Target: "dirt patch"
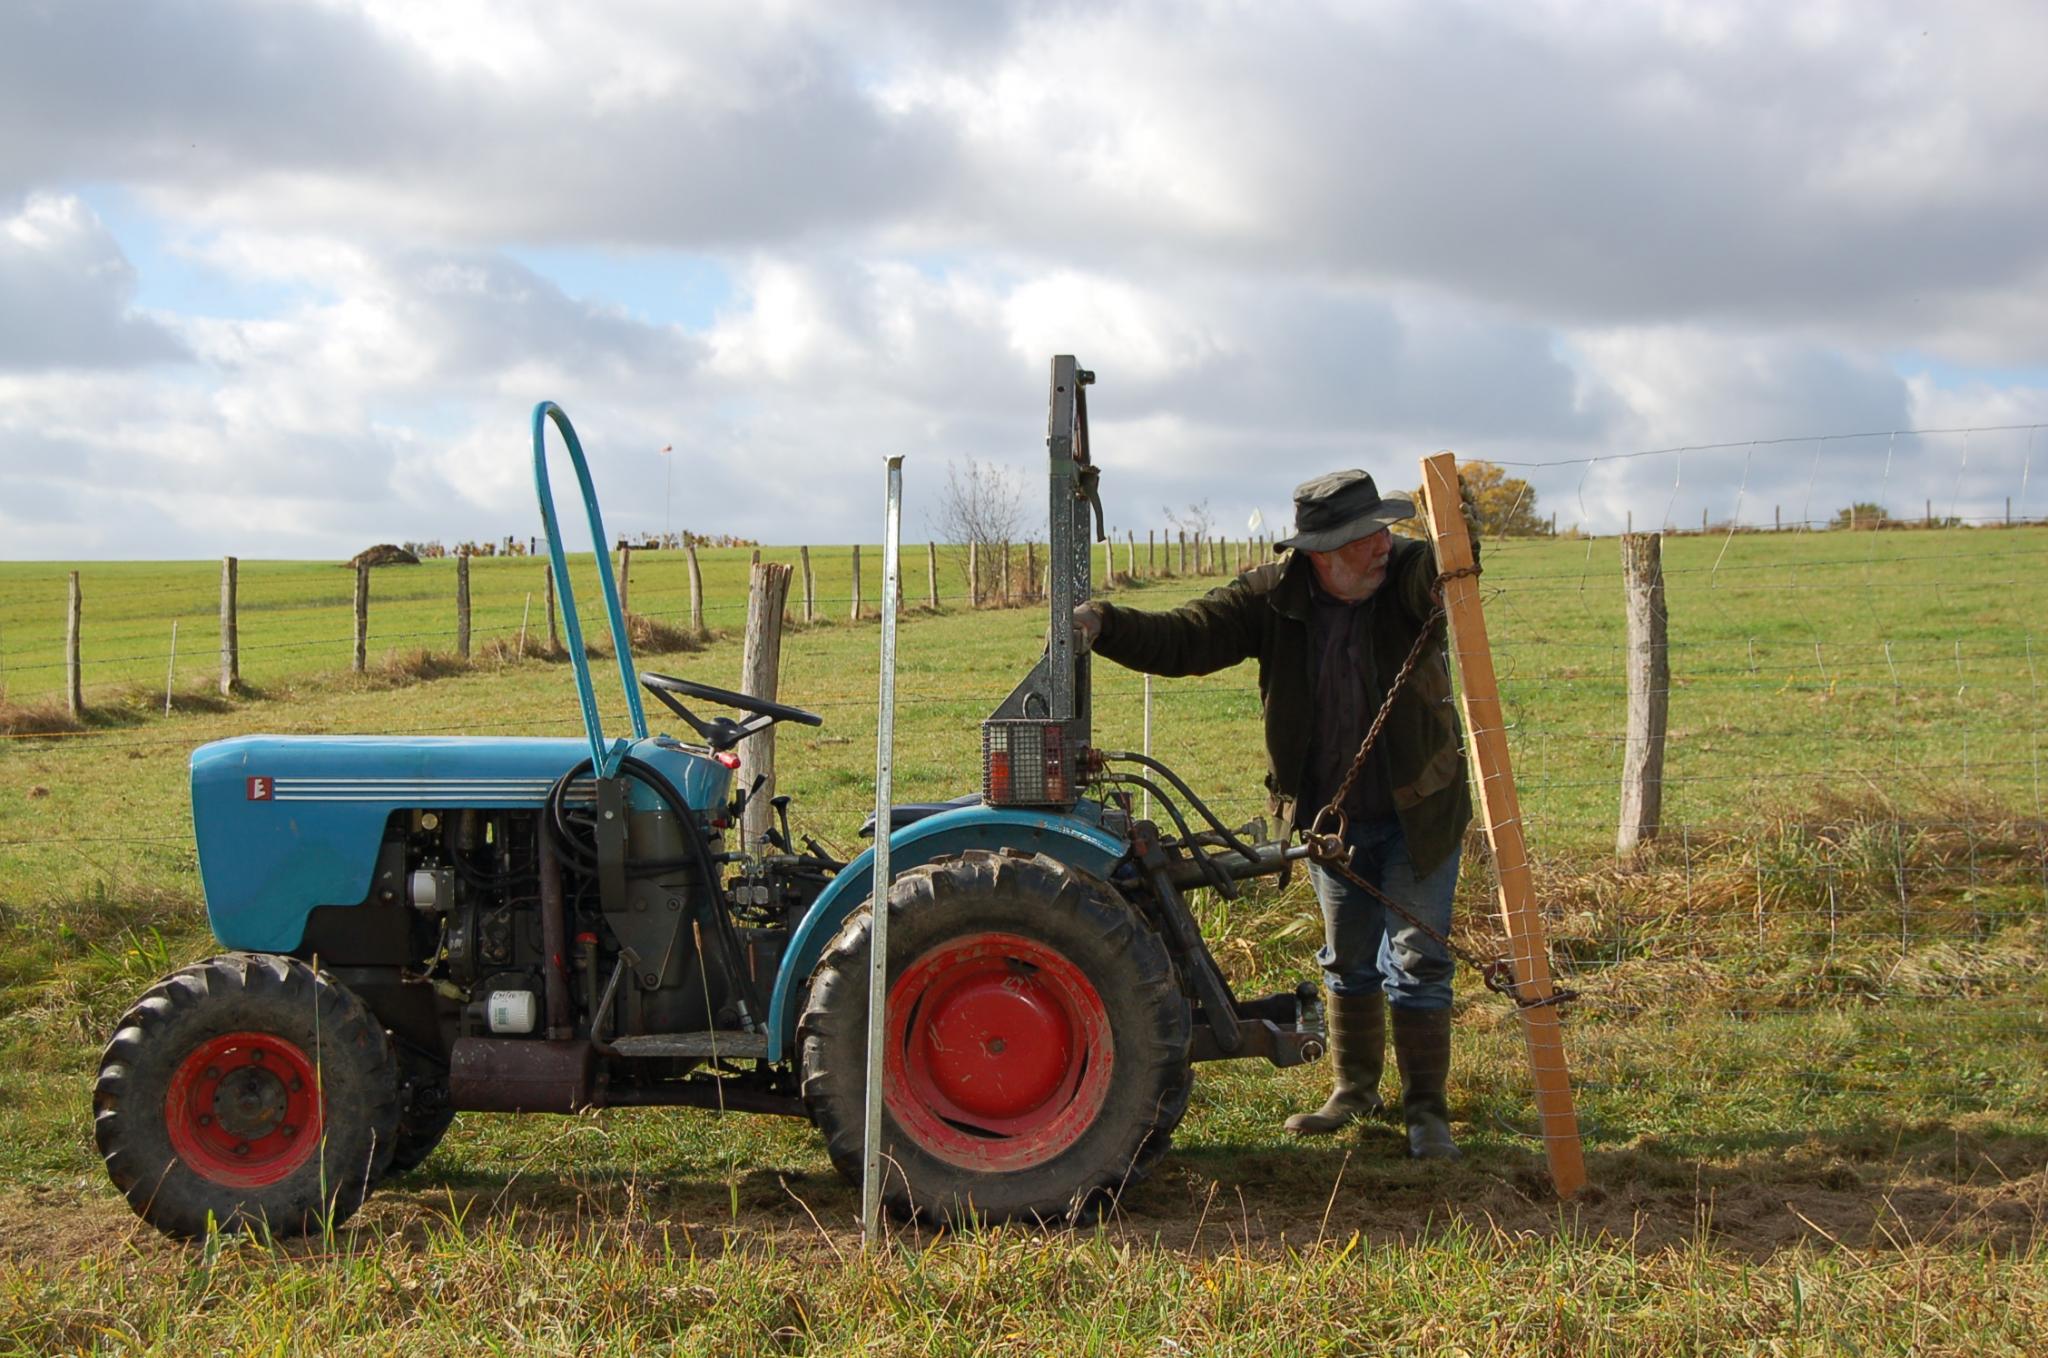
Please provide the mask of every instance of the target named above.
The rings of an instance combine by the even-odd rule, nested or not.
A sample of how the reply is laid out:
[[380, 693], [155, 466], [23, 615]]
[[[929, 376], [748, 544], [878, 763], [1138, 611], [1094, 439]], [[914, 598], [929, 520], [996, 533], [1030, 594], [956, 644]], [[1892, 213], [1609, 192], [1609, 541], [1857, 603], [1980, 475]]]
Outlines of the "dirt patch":
[[[1249, 1151], [1196, 1147], [1171, 1155], [1154, 1179], [1130, 1192], [1092, 1229], [1137, 1245], [1201, 1257], [1240, 1253], [1276, 1255], [1359, 1234], [1372, 1244], [1415, 1243], [1462, 1227], [1521, 1238], [1575, 1234], [1643, 1255], [1702, 1242], [1727, 1254], [1760, 1260], [1793, 1246], [1861, 1254], [1927, 1246], [2027, 1248], [2048, 1235], [2048, 1141], [1983, 1135], [1958, 1127], [1929, 1128], [1875, 1156], [1854, 1145], [1808, 1142], [1713, 1162], [1684, 1160], [1652, 1145], [1589, 1156], [1593, 1189], [1578, 1203], [1556, 1203], [1540, 1156], [1481, 1155], [1449, 1169], [1407, 1162], [1393, 1127], [1374, 1125], [1348, 1145]], [[729, 1180], [639, 1174], [573, 1179], [436, 1173], [382, 1187], [341, 1233], [344, 1244], [426, 1247], [454, 1221], [470, 1232], [503, 1231], [523, 1239], [559, 1238], [596, 1230], [623, 1243], [715, 1253], [769, 1242], [780, 1253], [839, 1255], [858, 1250], [858, 1192], [832, 1173], [757, 1166]], [[108, 1188], [46, 1189], [0, 1191], [0, 1260], [53, 1267], [90, 1257], [187, 1260], [191, 1251], [139, 1222]], [[911, 1245], [943, 1240], [945, 1231], [900, 1224], [895, 1233]], [[326, 1254], [331, 1244], [304, 1240], [285, 1247], [293, 1255]]]

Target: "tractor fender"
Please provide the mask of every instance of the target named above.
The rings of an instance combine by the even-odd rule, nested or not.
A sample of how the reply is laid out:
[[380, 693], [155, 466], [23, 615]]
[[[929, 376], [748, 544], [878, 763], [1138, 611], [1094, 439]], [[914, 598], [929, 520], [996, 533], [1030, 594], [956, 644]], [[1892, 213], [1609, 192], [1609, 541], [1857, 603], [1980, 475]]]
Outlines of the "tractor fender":
[[[1018, 849], [1043, 854], [1106, 879], [1128, 852], [1127, 840], [1102, 828], [1100, 804], [1081, 802], [1070, 812], [971, 805], [920, 819], [893, 832], [889, 841], [892, 874], [970, 850]], [[873, 848], [865, 850], [836, 875], [796, 927], [780, 964], [769, 1003], [766, 1059], [780, 1060], [792, 1055], [802, 987], [845, 921], [868, 902], [872, 889]]]

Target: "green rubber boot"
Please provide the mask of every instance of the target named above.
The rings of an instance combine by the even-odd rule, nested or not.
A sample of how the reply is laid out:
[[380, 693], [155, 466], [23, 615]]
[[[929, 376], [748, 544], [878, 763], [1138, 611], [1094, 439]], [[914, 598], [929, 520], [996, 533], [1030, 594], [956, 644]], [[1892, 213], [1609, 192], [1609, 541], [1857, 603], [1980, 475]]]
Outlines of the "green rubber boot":
[[1412, 1158], [1457, 1160], [1463, 1157], [1449, 1129], [1446, 1085], [1450, 1061], [1451, 1019], [1450, 1010], [1414, 1010], [1395, 1006], [1392, 1023], [1394, 1048], [1403, 1083], [1402, 1113], [1407, 1128], [1410, 1154]]
[[1359, 1119], [1380, 1114], [1384, 1106], [1378, 1093], [1386, 1042], [1386, 1005], [1383, 993], [1376, 990], [1365, 996], [1328, 995], [1327, 1014], [1330, 1057], [1336, 1073], [1333, 1091], [1320, 1110], [1292, 1115], [1285, 1122], [1286, 1131], [1299, 1135], [1328, 1135]]

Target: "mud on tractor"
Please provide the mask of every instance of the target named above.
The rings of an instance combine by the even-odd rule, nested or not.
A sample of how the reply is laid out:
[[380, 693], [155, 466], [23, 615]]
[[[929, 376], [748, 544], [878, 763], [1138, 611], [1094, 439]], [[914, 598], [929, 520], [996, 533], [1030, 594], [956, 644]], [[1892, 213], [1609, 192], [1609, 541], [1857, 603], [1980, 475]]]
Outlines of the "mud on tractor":
[[[379, 1182], [420, 1165], [459, 1113], [554, 1113], [655, 1104], [811, 1118], [846, 1176], [861, 1175], [872, 848], [846, 862], [791, 832], [786, 798], [761, 843], [735, 843], [748, 788], [734, 788], [735, 747], [778, 723], [821, 724], [811, 712], [669, 675], [636, 672], [608, 557], [595, 555], [632, 734], [608, 740], [601, 727], [547, 472], [545, 427], [556, 423], [576, 472], [594, 543], [607, 542], [580, 441], [561, 410], [547, 402], [533, 412], [534, 473], [586, 728], [586, 739], [245, 736], [201, 746], [191, 757], [193, 816], [209, 923], [224, 953], [166, 976], [125, 1013], [105, 1051], [94, 1095], [95, 1136], [112, 1179], [141, 1217], [174, 1236], [231, 1228], [297, 1233], [345, 1218]], [[889, 1209], [941, 1219], [1073, 1218], [1143, 1177], [1161, 1159], [1189, 1101], [1193, 1062], [1245, 1057], [1289, 1067], [1321, 1055], [1321, 1016], [1313, 984], [1254, 1001], [1237, 999], [1205, 945], [1184, 893], [1285, 871], [1304, 851], [1223, 824], [1170, 769], [1140, 754], [1098, 749], [1091, 740], [1090, 659], [1070, 628], [1071, 609], [1087, 597], [1101, 513], [1087, 433], [1086, 372], [1061, 355], [1051, 371], [1049, 644], [1037, 665], [983, 726], [983, 781], [978, 796], [893, 808], [882, 1163]], [[673, 714], [683, 735], [649, 734], [642, 688]], [[1138, 787], [1166, 808], [1170, 833], [1132, 811]]]

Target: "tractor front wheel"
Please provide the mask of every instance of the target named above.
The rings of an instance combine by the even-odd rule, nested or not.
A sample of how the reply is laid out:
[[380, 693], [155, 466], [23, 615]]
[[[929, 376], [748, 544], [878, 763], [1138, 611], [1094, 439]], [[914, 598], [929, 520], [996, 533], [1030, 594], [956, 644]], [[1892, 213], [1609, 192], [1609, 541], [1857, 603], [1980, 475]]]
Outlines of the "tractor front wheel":
[[280, 1236], [305, 1233], [347, 1218], [390, 1165], [399, 1118], [399, 1073], [388, 1036], [359, 998], [303, 962], [279, 955], [222, 956], [182, 969], [157, 984], [125, 1014], [105, 1051], [94, 1095], [95, 1137], [113, 1182], [140, 1216], [170, 1235], [192, 1237], [218, 1230], [264, 1230]]
[[[884, 1053], [883, 1197], [893, 1212], [949, 1220], [1069, 1220], [1142, 1177], [1158, 1162], [1185, 1110], [1191, 1086], [1189, 1009], [1159, 938], [1110, 886], [1044, 855], [973, 852], [913, 869], [899, 877], [889, 898], [891, 959]], [[799, 1028], [803, 1095], [841, 1173], [858, 1182], [862, 1168], [869, 911], [850, 920], [819, 965]]]

